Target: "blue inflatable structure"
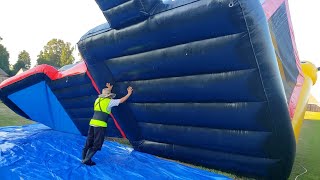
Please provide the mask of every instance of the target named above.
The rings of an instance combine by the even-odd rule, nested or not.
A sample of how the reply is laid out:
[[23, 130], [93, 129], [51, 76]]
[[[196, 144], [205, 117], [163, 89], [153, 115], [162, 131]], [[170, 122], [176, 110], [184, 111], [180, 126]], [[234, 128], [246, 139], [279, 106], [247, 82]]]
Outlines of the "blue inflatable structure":
[[[92, 105], [97, 97], [98, 96], [98, 92], [93, 85], [91, 80], [91, 76], [86, 67], [84, 62], [79, 63], [59, 70], [47, 65], [41, 65], [28, 71], [14, 77], [2, 83], [0, 96], [2, 101], [10, 108], [23, 117], [39, 122], [56, 130], [69, 133], [86, 135], [88, 130], [88, 123], [93, 113]], [[109, 128], [107, 136], [111, 137], [122, 137], [119, 131], [115, 126], [114, 122], [111, 118], [108, 123]]]
[[[294, 41], [287, 1], [283, 0], [161, 0], [95, 0], [108, 21], [86, 33], [77, 44], [84, 61], [72, 67], [68, 67], [58, 70], [46, 65], [39, 66], [20, 75], [7, 80], [0, 85], [2, 102], [22, 116], [42, 123], [58, 131], [86, 135], [89, 121], [93, 113], [93, 102], [108, 81], [112, 83], [117, 97], [125, 96], [127, 86], [133, 86], [134, 92], [127, 103], [113, 109], [113, 115], [108, 124], [107, 136], [127, 138], [135, 150], [159, 156], [232, 172], [243, 175], [269, 179], [285, 179], [290, 175], [295, 153], [295, 139], [291, 125], [300, 91], [299, 84], [304, 81]], [[35, 99], [34, 105], [30, 107], [29, 98]]]

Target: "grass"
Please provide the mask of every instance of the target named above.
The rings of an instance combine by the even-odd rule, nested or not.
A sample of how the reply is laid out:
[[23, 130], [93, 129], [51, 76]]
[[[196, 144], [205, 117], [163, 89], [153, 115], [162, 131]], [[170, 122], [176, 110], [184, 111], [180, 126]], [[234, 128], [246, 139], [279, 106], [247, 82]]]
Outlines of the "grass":
[[[291, 175], [288, 180], [294, 180], [296, 176], [304, 172], [303, 166], [309, 171], [307, 173], [299, 177], [298, 179], [307, 180], [320, 180], [320, 167], [319, 169], [320, 161], [320, 121], [304, 121], [301, 131], [300, 137], [298, 142], [296, 156]], [[17, 115], [3, 104], [0, 101], [0, 126], [12, 126], [21, 125], [32, 124], [33, 122]], [[227, 173], [216, 170], [190, 164], [185, 163], [178, 161], [174, 161], [182, 164], [189, 166], [228, 176], [229, 177], [238, 180], [250, 180], [250, 178], [241, 177], [234, 174]], [[128, 140], [116, 138], [106, 138], [111, 141], [115, 141], [128, 146], [132, 146], [131, 145]]]
[[301, 176], [299, 179], [316, 180], [320, 180], [320, 125], [320, 121], [315, 121], [305, 120], [302, 128], [297, 147], [296, 156], [293, 168], [291, 175], [289, 179], [294, 180], [296, 176], [304, 172], [305, 171], [303, 167], [307, 168], [307, 173]]
[[20, 116], [16, 114], [10, 109], [6, 106], [0, 101], [0, 126], [14, 126], [30, 124], [35, 123], [32, 121], [28, 120], [23, 117]]
[[175, 160], [168, 159], [160, 157], [158, 158], [165, 159], [171, 161], [173, 161], [187, 166], [200, 169], [214, 173], [222, 175], [224, 175], [235, 180], [254, 180], [253, 178], [249, 178], [240, 176], [235, 174], [225, 172], [213, 169], [208, 168], [201, 166], [191, 164]]

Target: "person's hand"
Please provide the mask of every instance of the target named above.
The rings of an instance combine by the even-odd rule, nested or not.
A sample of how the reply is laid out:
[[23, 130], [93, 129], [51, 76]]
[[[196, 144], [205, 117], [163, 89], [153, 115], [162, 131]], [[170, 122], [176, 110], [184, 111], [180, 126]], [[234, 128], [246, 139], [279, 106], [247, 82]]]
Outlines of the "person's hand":
[[111, 91], [113, 87], [114, 86], [109, 83], [106, 83], [106, 87]]
[[133, 91], [133, 89], [130, 85], [127, 89], [127, 93], [128, 91], [127, 95], [123, 96], [120, 100], [120, 103], [124, 103], [131, 95]]
[[130, 85], [127, 89], [128, 94], [131, 95], [133, 91], [133, 89]]

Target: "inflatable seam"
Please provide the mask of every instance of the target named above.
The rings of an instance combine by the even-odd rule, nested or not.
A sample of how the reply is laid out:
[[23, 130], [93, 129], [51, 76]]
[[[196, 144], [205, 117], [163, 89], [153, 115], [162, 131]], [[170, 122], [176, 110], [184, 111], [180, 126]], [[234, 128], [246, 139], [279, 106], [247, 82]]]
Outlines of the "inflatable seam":
[[122, 83], [133, 82], [150, 81], [154, 81], [168, 79], [179, 78], [185, 78], [201, 76], [211, 75], [218, 76], [224, 74], [228, 74], [235, 73], [233, 74], [240, 73], [247, 73], [252, 72], [256, 70], [256, 68], [248, 68], [250, 69], [246, 69], [236, 70], [228, 71], [216, 73], [201, 73], [188, 75], [176, 76], [164, 77], [148, 79], [143, 79], [128, 81], [117, 81], [117, 83]]
[[[210, 151], [214, 153], [224, 154], [225, 156], [223, 157], [229, 157], [231, 159], [235, 159], [234, 157], [230, 157], [231, 156], [243, 157], [247, 160], [249, 158], [256, 159], [264, 160], [268, 161], [275, 161], [274, 164], [276, 161], [280, 161], [280, 159], [273, 159], [264, 157], [254, 156], [246, 155], [237, 153], [233, 153], [222, 151], [216, 150], [212, 150], [204, 148], [199, 148], [190, 146], [180, 145], [168, 143], [158, 142], [145, 139], [142, 141], [144, 141], [143, 143], [149, 142], [150, 143], [156, 143], [168, 145], [184, 147], [185, 148], [197, 149], [206, 151]], [[201, 159], [201, 161], [205, 161], [205, 159]], [[143, 147], [144, 145], [145, 144], [140, 145]], [[217, 157], [220, 159], [221, 157], [222, 156]], [[210, 164], [212, 163], [211, 161]], [[191, 158], [193, 158], [192, 156]]]
[[175, 125], [169, 124], [153, 123], [141, 122], [137, 121], [137, 122], [140, 127], [140, 129], [143, 124], [148, 125], [153, 125], [160, 126], [158, 125], [165, 126], [173, 127], [175, 126], [180, 128], [185, 127], [191, 127], [199, 129], [209, 129], [213, 131], [229, 131], [227, 132], [245, 131], [250, 133], [263, 134], [268, 134], [273, 132], [271, 131], [261, 131], [255, 130], [239, 129], [234, 129], [218, 128], [206, 127], [202, 126], [190, 125]]

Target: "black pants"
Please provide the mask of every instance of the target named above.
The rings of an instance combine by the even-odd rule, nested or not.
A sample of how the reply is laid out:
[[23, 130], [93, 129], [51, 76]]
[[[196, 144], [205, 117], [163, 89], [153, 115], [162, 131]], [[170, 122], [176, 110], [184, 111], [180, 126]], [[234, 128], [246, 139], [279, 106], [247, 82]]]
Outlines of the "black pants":
[[91, 160], [92, 156], [98, 151], [101, 150], [102, 145], [103, 145], [106, 129], [105, 127], [97, 127], [89, 126], [88, 134], [86, 142], [84, 148], [83, 147], [82, 158], [84, 160], [86, 158], [90, 160]]

